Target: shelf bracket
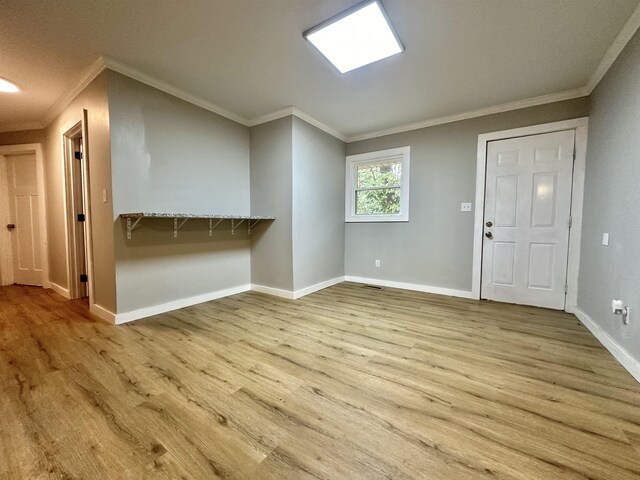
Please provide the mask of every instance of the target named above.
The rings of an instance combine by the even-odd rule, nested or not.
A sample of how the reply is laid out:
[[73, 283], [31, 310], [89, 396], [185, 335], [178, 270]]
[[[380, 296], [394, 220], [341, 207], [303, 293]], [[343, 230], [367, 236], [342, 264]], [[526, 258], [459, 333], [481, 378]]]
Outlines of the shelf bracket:
[[131, 239], [132, 237], [132, 232], [137, 225], [142, 219], [142, 217], [138, 217], [133, 223], [131, 217], [127, 217], [127, 239]]
[[213, 219], [209, 219], [209, 236], [212, 236], [213, 230], [224, 220], [219, 218], [215, 224], [213, 224]]
[[248, 222], [248, 234], [251, 235], [251, 230], [262, 220], [258, 219], [253, 222], [253, 224], [249, 219]]
[[179, 224], [177, 218], [174, 218], [174, 238], [177, 237], [178, 231], [188, 220], [188, 218], [183, 219]]
[[234, 235], [235, 233], [235, 229], [241, 225], [245, 220], [245, 219], [240, 220], [238, 223], [235, 223], [235, 221], [233, 218], [231, 221], [231, 226], [232, 226], [231, 230], [231, 234]]

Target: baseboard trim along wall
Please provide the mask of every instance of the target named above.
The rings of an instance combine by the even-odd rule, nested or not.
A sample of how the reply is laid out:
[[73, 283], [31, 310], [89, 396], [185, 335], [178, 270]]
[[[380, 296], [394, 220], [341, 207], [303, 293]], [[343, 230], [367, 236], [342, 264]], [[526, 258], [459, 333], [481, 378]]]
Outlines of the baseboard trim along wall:
[[299, 290], [293, 291], [275, 288], [257, 284], [251, 284], [251, 290], [258, 292], [293, 300], [298, 299], [310, 294], [337, 284], [341, 283], [345, 281], [345, 277], [338, 277], [325, 281], [319, 283]]
[[640, 381], [640, 361], [636, 359], [625, 349], [621, 346], [587, 314], [579, 308], [576, 308], [574, 313], [581, 322], [600, 342], [614, 357], [639, 383]]
[[100, 318], [116, 324], [121, 324], [163, 313], [222, 298], [251, 290], [263, 293], [293, 300], [344, 281], [344, 277], [338, 277], [294, 292], [255, 284], [249, 285], [243, 285], [201, 295], [176, 300], [162, 304], [143, 308], [124, 313], [114, 314], [97, 305], [92, 306], [91, 312]]
[[144, 318], [206, 302], [233, 295], [251, 290], [251, 285], [248, 284], [199, 295], [176, 300], [162, 304], [156, 305], [122, 313], [116, 314], [115, 320], [115, 324], [121, 324]]
[[52, 290], [61, 295], [67, 299], [70, 299], [70, 295], [69, 290], [53, 282], [50, 282], [49, 286]]
[[294, 292], [287, 290], [275, 288], [257, 284], [251, 284], [251, 290], [257, 292], [279, 297], [287, 299], [294, 299]]
[[90, 305], [90, 312], [97, 317], [112, 324], [116, 322], [116, 315], [112, 312], [97, 304], [92, 304], [94, 305]]
[[325, 281], [319, 283], [293, 292], [293, 298], [297, 299], [318, 291], [332, 286], [341, 283], [345, 281], [345, 277], [341, 276]]
[[434, 286], [393, 281], [355, 276], [346, 276], [345, 280], [350, 282], [367, 284], [377, 286], [402, 289], [429, 293], [441, 295], [472, 299], [476, 299], [476, 298], [471, 291], [460, 290]]
[[368, 284], [386, 287], [418, 291], [442, 295], [474, 299], [472, 292], [438, 287], [360, 277], [347, 276], [345, 277], [338, 277], [295, 291], [280, 289], [257, 284], [245, 285], [173, 301], [158, 305], [143, 308], [115, 315], [103, 308], [96, 305], [92, 306], [92, 312], [98, 317], [116, 324], [121, 324], [186, 307], [245, 292], [250, 290], [287, 299], [294, 300], [345, 281]]

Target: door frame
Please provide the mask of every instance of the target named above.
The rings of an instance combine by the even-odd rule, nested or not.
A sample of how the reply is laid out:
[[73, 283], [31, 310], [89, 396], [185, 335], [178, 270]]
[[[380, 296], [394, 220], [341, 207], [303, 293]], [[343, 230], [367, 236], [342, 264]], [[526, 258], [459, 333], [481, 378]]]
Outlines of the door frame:
[[91, 202], [89, 176], [89, 158], [87, 123], [87, 110], [83, 109], [80, 115], [76, 116], [68, 121], [60, 128], [61, 154], [62, 195], [65, 226], [65, 241], [67, 261], [68, 299], [75, 299], [80, 298], [81, 292], [79, 277], [80, 271], [77, 261], [77, 242], [75, 226], [76, 216], [73, 210], [74, 186], [70, 176], [70, 161], [74, 159], [69, 155], [72, 145], [70, 140], [80, 132], [82, 136], [82, 149], [84, 157], [82, 162], [81, 174], [83, 178], [84, 191], [82, 192], [85, 211], [84, 233], [85, 237], [85, 256], [87, 264], [88, 286], [89, 306], [93, 308], [95, 301], [93, 255]]
[[[46, 195], [43, 149], [41, 142], [32, 144], [21, 144], [0, 146], [0, 186], [2, 191], [8, 192], [8, 184], [6, 156], [34, 153], [36, 158], [37, 180], [37, 185], [39, 201], [40, 217], [39, 227], [42, 240], [41, 245], [42, 271], [42, 288], [50, 288], [47, 222]], [[5, 232], [1, 224], [2, 232], [0, 236], [0, 279], [0, 285], [8, 285], [13, 283], [12, 247], [9, 235]], [[9, 198], [1, 198], [0, 201], [3, 205]], [[9, 202], [3, 208], [8, 213]], [[1, 252], [9, 252], [3, 256]]]
[[487, 146], [488, 142], [575, 129], [575, 139], [576, 157], [574, 163], [572, 183], [571, 212], [572, 224], [570, 230], [567, 272], [567, 291], [565, 305], [565, 311], [573, 313], [576, 309], [577, 301], [582, 222], [588, 127], [588, 116], [574, 119], [482, 134], [478, 136], [477, 155], [476, 190], [476, 202], [474, 226], [472, 289], [472, 298], [480, 300], [481, 294], [484, 205], [486, 189], [486, 178]]

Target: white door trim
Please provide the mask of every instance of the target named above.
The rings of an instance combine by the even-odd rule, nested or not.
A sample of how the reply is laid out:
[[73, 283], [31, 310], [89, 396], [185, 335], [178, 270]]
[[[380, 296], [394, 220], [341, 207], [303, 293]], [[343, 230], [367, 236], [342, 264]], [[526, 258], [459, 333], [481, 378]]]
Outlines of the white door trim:
[[89, 162], [90, 158], [88, 144], [88, 138], [87, 109], [82, 109], [79, 114], [68, 121], [60, 128], [61, 152], [61, 164], [64, 218], [65, 218], [65, 241], [67, 260], [67, 279], [69, 298], [73, 299], [79, 297], [79, 282], [77, 272], [75, 246], [75, 213], [70, 210], [71, 206], [70, 195], [73, 187], [67, 184], [69, 178], [67, 172], [68, 143], [67, 139], [70, 135], [74, 135], [79, 131], [82, 135], [84, 161], [81, 173], [84, 185], [83, 200], [85, 207], [85, 239], [86, 248], [85, 253], [87, 264], [89, 305], [91, 310], [96, 308], [95, 296], [93, 259], [92, 222], [91, 208]]
[[[42, 284], [44, 288], [50, 288], [49, 267], [48, 242], [47, 224], [46, 193], [44, 169], [44, 161], [42, 144], [38, 143], [32, 144], [20, 144], [16, 145], [0, 146], [0, 156], [30, 153], [34, 153], [36, 158], [37, 172], [37, 184], [39, 201], [40, 217], [40, 230], [42, 238], [41, 246], [42, 270]], [[1, 251], [6, 251], [11, 252], [11, 246], [7, 247], [0, 237], [0, 243]], [[12, 271], [9, 277], [5, 277], [5, 273], [3, 273], [3, 280], [10, 278], [12, 283]], [[9, 181], [5, 177], [3, 181]], [[2, 191], [8, 191], [6, 187]], [[1, 186], [8, 187], [8, 184]]]
[[[13, 284], [13, 273], [12, 250], [11, 234], [0, 225], [0, 286], [10, 285]], [[10, 212], [8, 188], [8, 175], [7, 162], [5, 156], [0, 155], [0, 218], [9, 220], [10, 216]]]
[[491, 141], [548, 133], [565, 130], [575, 130], [576, 154], [572, 184], [572, 201], [571, 208], [572, 226], [570, 232], [567, 277], [568, 290], [566, 300], [565, 311], [574, 312], [576, 308], [577, 298], [582, 222], [582, 214], [588, 128], [588, 116], [575, 119], [482, 134], [478, 136], [476, 186], [476, 200], [474, 230], [472, 292], [473, 298], [480, 300], [482, 264], [483, 229], [484, 213], [486, 164], [487, 160], [487, 143]]
[[76, 286], [73, 279], [75, 268], [75, 255], [72, 245], [72, 235], [70, 229], [74, 226], [69, 216], [73, 216], [73, 212], [70, 212], [70, 188], [68, 184], [67, 166], [68, 156], [67, 150], [68, 148], [67, 135], [71, 130], [76, 128], [82, 121], [82, 117], [75, 117], [63, 124], [60, 129], [61, 163], [60, 161], [62, 186], [62, 206], [64, 214], [64, 222], [66, 261], [67, 284], [66, 286], [69, 293], [69, 299], [77, 298]]

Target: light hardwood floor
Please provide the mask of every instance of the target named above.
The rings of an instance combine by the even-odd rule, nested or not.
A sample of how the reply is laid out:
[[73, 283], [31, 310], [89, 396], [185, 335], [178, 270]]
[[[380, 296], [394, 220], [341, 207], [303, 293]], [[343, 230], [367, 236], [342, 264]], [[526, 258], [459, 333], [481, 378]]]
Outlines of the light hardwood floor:
[[391, 289], [380, 290], [344, 283], [295, 301], [250, 292], [117, 327], [90, 318], [83, 302], [68, 302], [50, 291], [18, 286], [0, 288], [0, 479], [188, 479], [231, 478], [256, 479], [476, 479], [597, 479], [618, 480], [640, 478], [640, 387], [572, 315], [540, 309], [465, 300]]

